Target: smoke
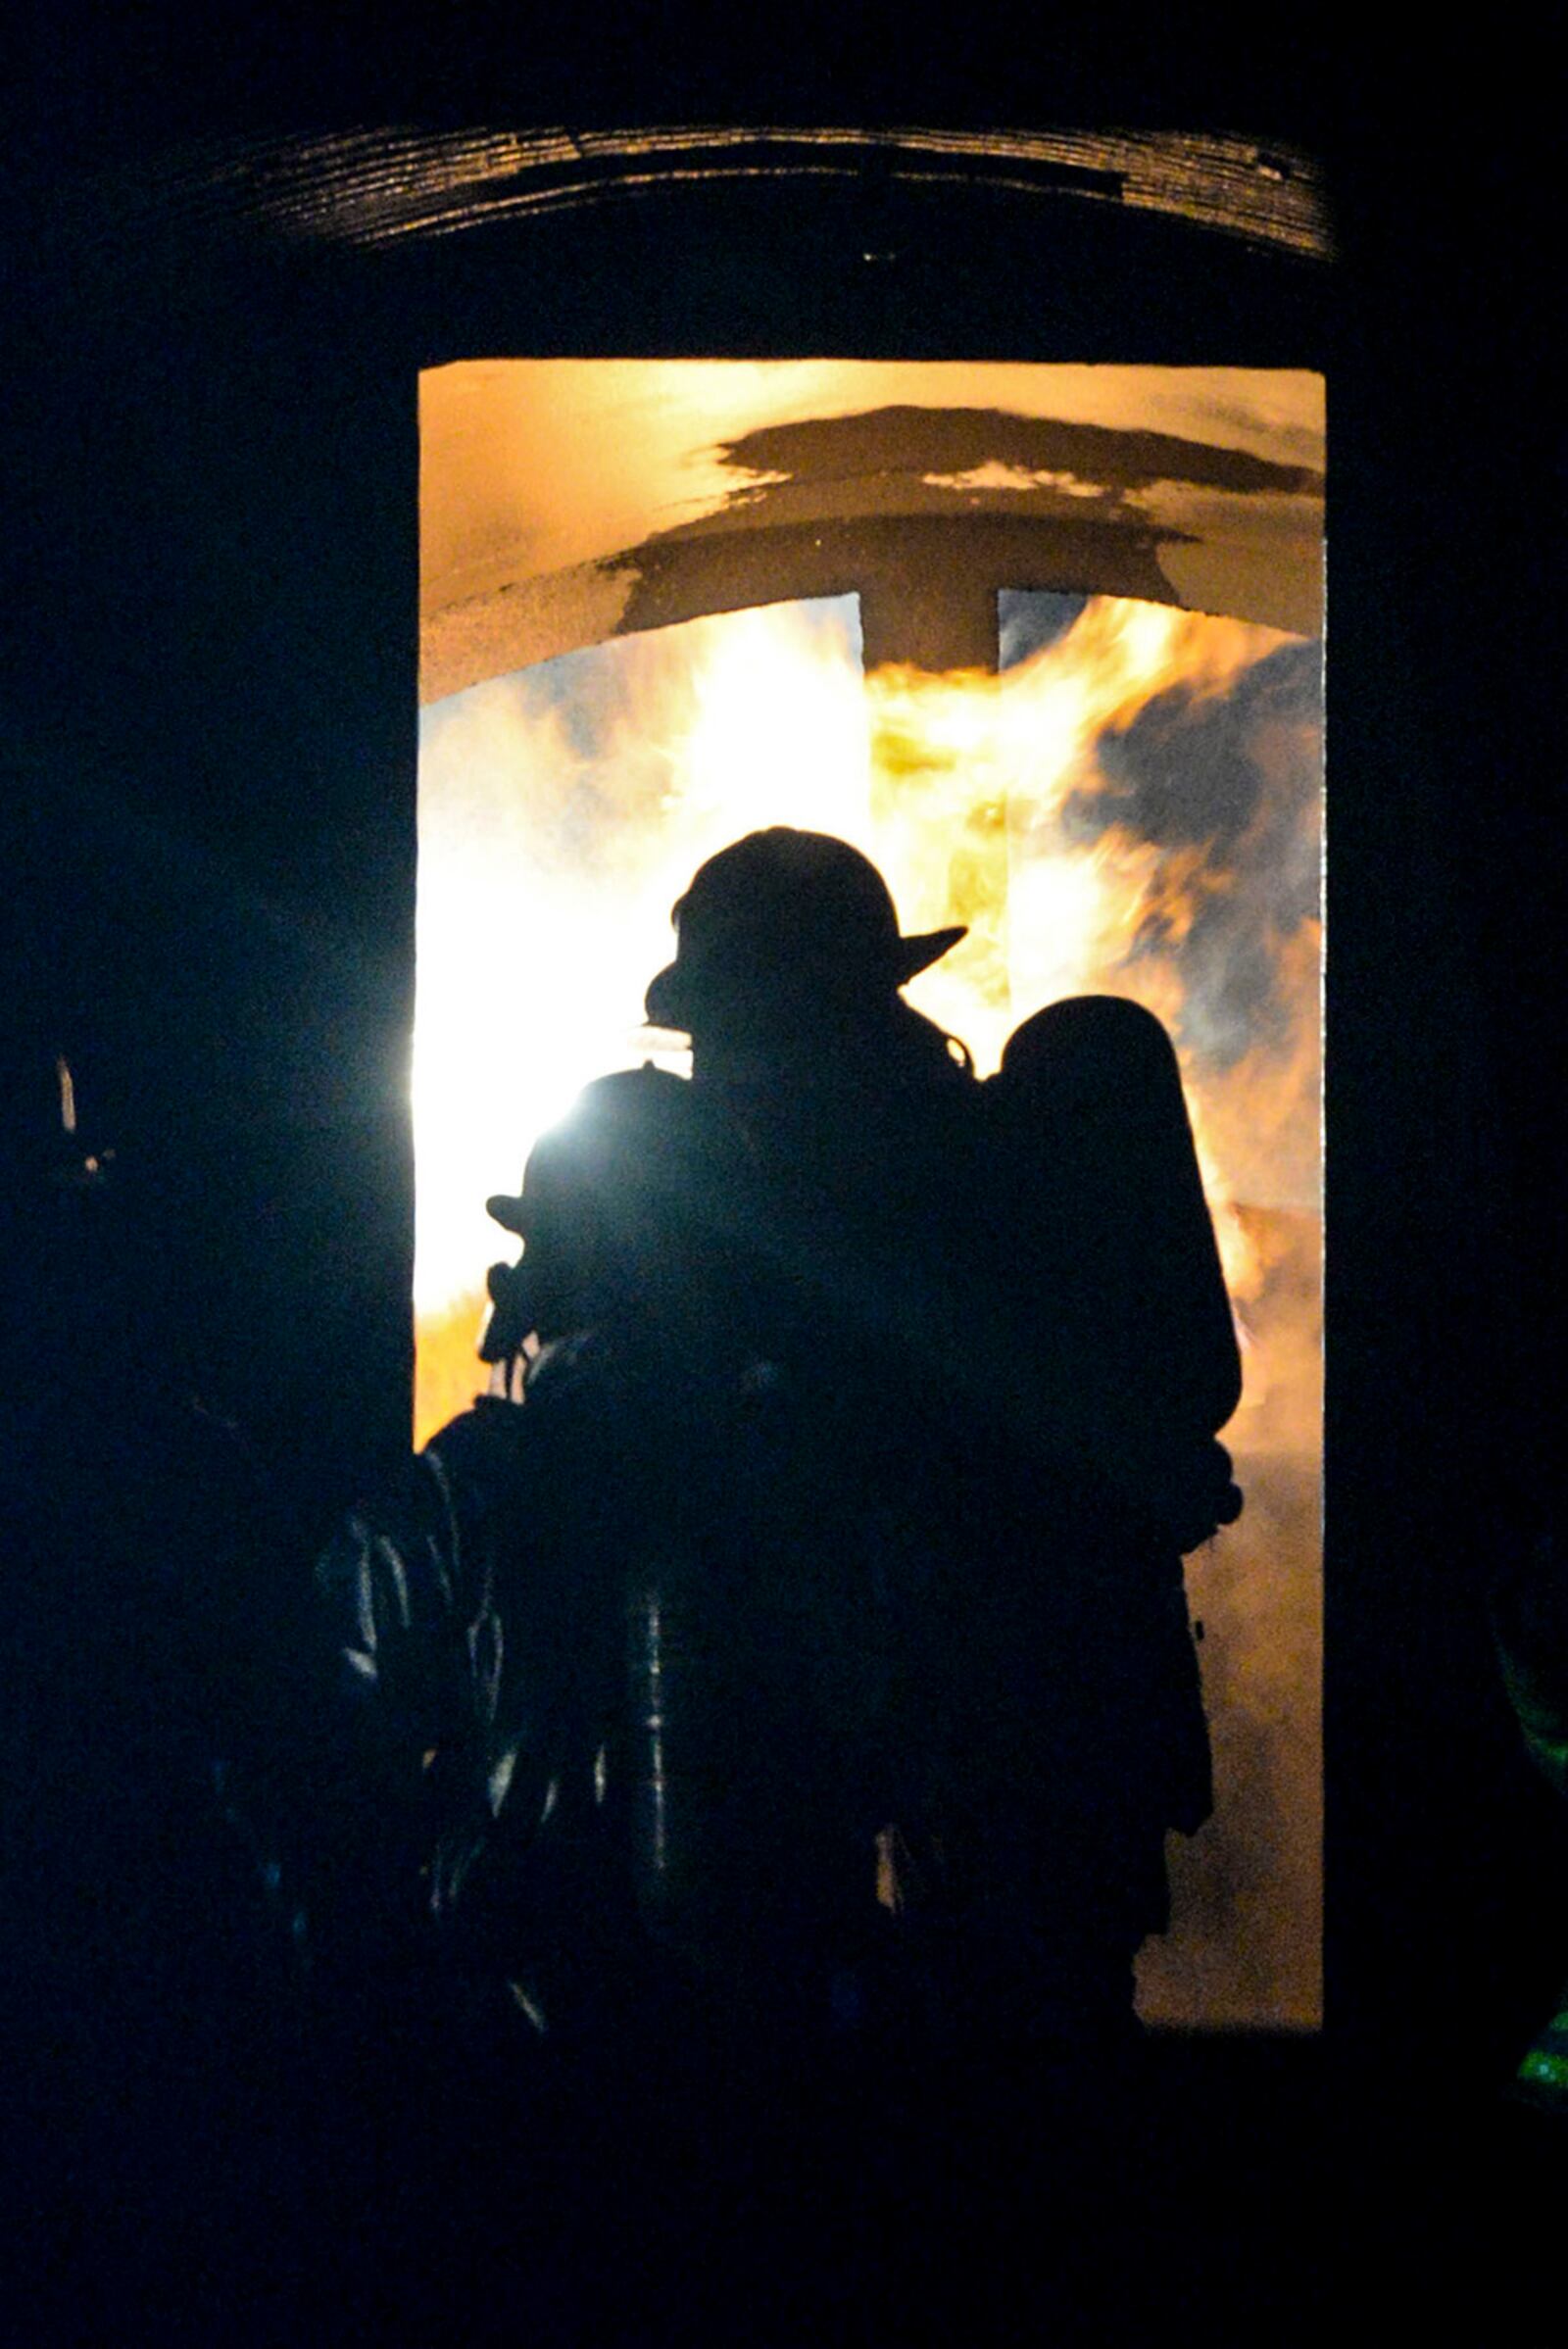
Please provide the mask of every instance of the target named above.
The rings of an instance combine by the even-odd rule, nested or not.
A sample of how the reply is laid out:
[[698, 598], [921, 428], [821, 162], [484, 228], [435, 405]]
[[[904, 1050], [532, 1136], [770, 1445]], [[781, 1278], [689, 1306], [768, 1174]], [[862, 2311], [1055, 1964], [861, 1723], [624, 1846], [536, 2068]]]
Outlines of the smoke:
[[1157, 696], [1125, 730], [1104, 735], [1098, 746], [1101, 788], [1073, 795], [1064, 811], [1065, 826], [1079, 839], [1098, 840], [1113, 825], [1165, 851], [1200, 848], [1208, 866], [1224, 873], [1227, 886], [1204, 896], [1185, 936], [1174, 941], [1152, 920], [1135, 951], [1174, 952], [1184, 988], [1177, 1039], [1212, 1071], [1227, 1070], [1251, 1050], [1286, 1047], [1299, 1017], [1299, 1000], [1280, 949], [1320, 916], [1321, 654], [1314, 644], [1287, 644], [1245, 672], [1224, 698], [1201, 698], [1183, 686]]
[[999, 641], [999, 667], [1004, 671], [1020, 664], [1069, 632], [1090, 599], [1086, 596], [1043, 591], [1003, 590], [998, 597]]
[[1188, 1603], [1204, 1630], [1200, 1654], [1214, 1762], [1215, 1813], [1195, 1838], [1169, 1839], [1173, 1920], [1169, 1935], [1147, 1943], [1139, 1963], [1140, 2010], [1149, 2020], [1212, 2027], [1311, 2028], [1321, 2021], [1322, 1848], [1321, 1693], [1321, 1246], [1316, 1216], [1254, 1209], [1247, 1215], [1263, 1268], [1257, 1295], [1249, 1304], [1248, 1395], [1227, 1436], [1247, 1501], [1242, 1519], [1187, 1561]]
[[487, 1192], [514, 1190], [530, 1143], [590, 1077], [660, 1051], [639, 1023], [646, 981], [670, 954], [669, 908], [704, 856], [753, 827], [782, 820], [852, 838], [884, 867], [906, 929], [967, 921], [970, 938], [913, 984], [910, 999], [972, 1047], [983, 1072], [1016, 1022], [1059, 995], [1101, 989], [1138, 997], [1175, 1036], [1245, 1351], [1244, 1403], [1226, 1434], [1249, 1503], [1242, 1521], [1188, 1564], [1216, 1756], [1216, 1816], [1192, 1844], [1174, 1843], [1175, 1927], [1140, 1964], [1143, 2012], [1174, 2021], [1297, 2026], [1316, 2021], [1320, 1997], [1319, 1520], [1321, 1353], [1319, 1039], [1321, 648], [1253, 625], [1108, 599], [1019, 593], [1001, 598], [1002, 676], [879, 668], [862, 680], [855, 600], [745, 612], [631, 636], [475, 688], [426, 711], [421, 734], [416, 1129], [421, 1437], [472, 1393], [483, 1270], [502, 1243], [480, 1204]]

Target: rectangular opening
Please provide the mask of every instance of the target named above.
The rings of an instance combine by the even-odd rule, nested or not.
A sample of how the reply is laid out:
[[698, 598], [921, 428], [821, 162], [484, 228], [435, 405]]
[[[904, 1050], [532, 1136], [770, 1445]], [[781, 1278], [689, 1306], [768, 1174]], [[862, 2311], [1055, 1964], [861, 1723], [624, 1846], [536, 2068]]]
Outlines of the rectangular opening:
[[984, 1076], [1016, 1023], [1063, 995], [1122, 993], [1157, 1011], [1175, 1039], [1243, 1346], [1247, 1388], [1228, 1432], [1247, 1513], [1187, 1565], [1215, 1755], [1216, 1814], [1194, 1839], [1172, 1838], [1173, 1927], [1140, 1960], [1140, 2009], [1151, 2022], [1221, 2028], [1315, 2029], [1321, 2019], [1321, 379], [1243, 370], [521, 361], [441, 369], [423, 383], [424, 667], [416, 1046], [417, 1433], [422, 1440], [477, 1393], [485, 1267], [510, 1249], [482, 1201], [516, 1188], [526, 1150], [590, 1077], [651, 1057], [681, 1064], [677, 1042], [640, 1027], [643, 988], [670, 954], [669, 907], [702, 858], [751, 828], [779, 820], [851, 838], [882, 867], [906, 931], [965, 921], [969, 939], [909, 986], [909, 1000], [967, 1043]]

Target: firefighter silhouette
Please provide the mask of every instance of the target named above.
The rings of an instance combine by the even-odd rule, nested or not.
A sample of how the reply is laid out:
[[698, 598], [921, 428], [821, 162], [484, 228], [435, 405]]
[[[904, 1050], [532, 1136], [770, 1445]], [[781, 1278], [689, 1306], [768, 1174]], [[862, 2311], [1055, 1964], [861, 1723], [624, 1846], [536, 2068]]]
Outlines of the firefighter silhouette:
[[1209, 1759], [1180, 1559], [1240, 1507], [1216, 1435], [1238, 1400], [1240, 1364], [1170, 1042], [1149, 1013], [1108, 998], [1057, 1004], [1017, 1031], [998, 1077], [981, 1084], [963, 1048], [904, 1003], [901, 988], [964, 935], [957, 927], [906, 937], [876, 867], [842, 841], [780, 826], [743, 838], [703, 864], [674, 910], [678, 953], [647, 989], [648, 1019], [691, 1036], [690, 1081], [649, 1067], [600, 1079], [531, 1154], [520, 1194], [489, 1201], [524, 1251], [494, 1271], [486, 1352], [502, 1389], [443, 1431], [383, 1501], [348, 1525], [319, 1567], [353, 1699], [387, 1742], [420, 1755], [428, 1902], [474, 1974], [506, 1982], [515, 2008], [555, 2034], [775, 2026], [784, 2037], [919, 2030], [950, 2038], [1049, 2039], [1129, 2027], [1135, 1949], [1167, 1921], [1162, 1839], [1207, 1814]]

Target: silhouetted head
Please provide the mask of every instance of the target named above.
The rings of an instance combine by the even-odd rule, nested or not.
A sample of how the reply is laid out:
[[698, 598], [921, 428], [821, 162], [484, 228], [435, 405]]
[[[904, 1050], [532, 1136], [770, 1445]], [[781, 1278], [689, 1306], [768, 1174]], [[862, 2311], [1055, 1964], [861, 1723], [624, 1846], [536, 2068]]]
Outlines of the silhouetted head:
[[651, 1023], [688, 1031], [699, 1051], [709, 1039], [778, 1038], [811, 1027], [832, 1029], [889, 1010], [903, 986], [966, 935], [961, 926], [903, 937], [889, 890], [871, 860], [842, 840], [782, 825], [750, 834], [703, 863], [673, 910], [678, 955], [649, 986], [645, 1008]]

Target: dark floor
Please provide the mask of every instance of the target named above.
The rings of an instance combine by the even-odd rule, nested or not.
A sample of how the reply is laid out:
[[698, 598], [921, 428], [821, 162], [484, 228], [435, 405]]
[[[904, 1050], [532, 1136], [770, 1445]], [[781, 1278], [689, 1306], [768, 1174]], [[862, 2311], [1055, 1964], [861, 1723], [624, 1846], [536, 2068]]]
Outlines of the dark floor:
[[1058, 2076], [923, 2079], [914, 2064], [852, 2081], [711, 2082], [701, 2097], [655, 2076], [602, 2082], [586, 2106], [571, 2080], [476, 2079], [461, 2056], [379, 2052], [327, 2084], [278, 2069], [221, 2111], [167, 2110], [167, 2129], [109, 2111], [91, 2155], [19, 2207], [25, 2276], [6, 2335], [20, 2343], [97, 2342], [135, 2333], [162, 2342], [580, 2342], [586, 2344], [899, 2342], [1319, 2342], [1330, 2327], [1531, 2349], [1565, 2337], [1561, 2304], [1552, 2318], [1568, 2126], [1510, 2102], [1500, 2088], [1395, 2079], [1310, 2039], [1156, 2037], [1131, 2080], [1063, 2083]]

